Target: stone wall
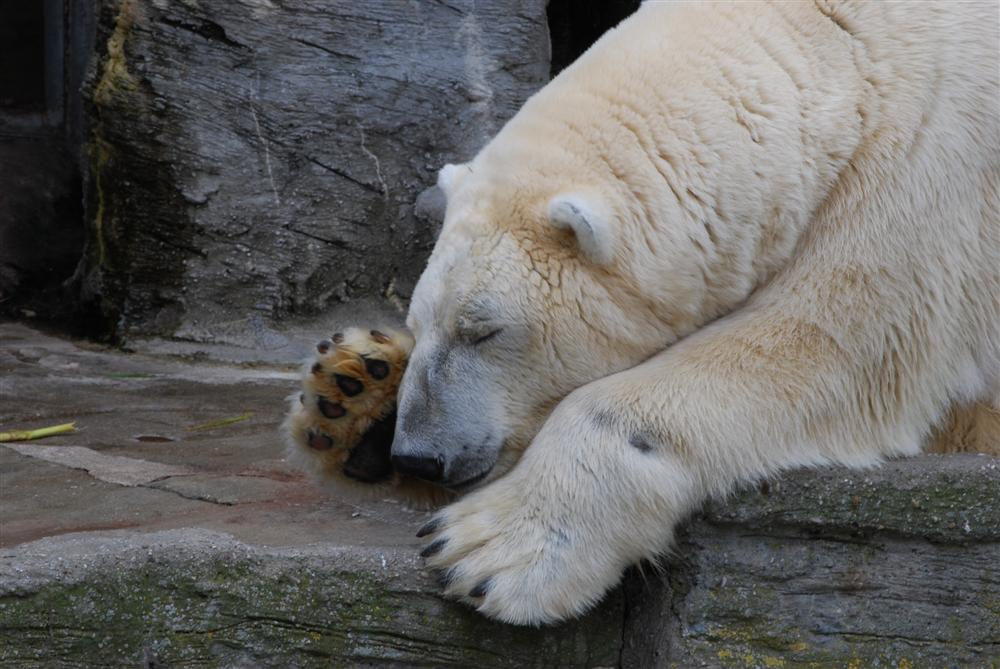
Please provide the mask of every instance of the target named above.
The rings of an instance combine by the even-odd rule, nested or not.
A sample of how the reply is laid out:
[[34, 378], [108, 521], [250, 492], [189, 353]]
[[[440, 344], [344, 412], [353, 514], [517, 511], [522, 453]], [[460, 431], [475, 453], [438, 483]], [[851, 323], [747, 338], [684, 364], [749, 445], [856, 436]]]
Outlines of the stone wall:
[[437, 220], [414, 215], [417, 196], [433, 184], [441, 164], [469, 159], [549, 76], [549, 41], [544, 0], [331, 3], [314, 0], [168, 2], [164, 0], [103, 0], [98, 7], [95, 57], [85, 90], [88, 246], [83, 294], [98, 306], [108, 333], [169, 335], [192, 341], [214, 341], [255, 321], [270, 324], [281, 319], [320, 313], [330, 305], [360, 297], [406, 298], [434, 242]]
[[[41, 0], [34, 9], [3, 10], [13, 62], [44, 63], [44, 67], [0, 67], [0, 174], [8, 175], [8, 198], [0, 203], [0, 314], [41, 318], [67, 332], [134, 343], [153, 339], [191, 346], [231, 345], [257, 349], [282, 329], [318, 326], [317, 317], [344, 316], [339, 307], [363, 299], [366, 310], [401, 310], [433, 244], [442, 211], [440, 196], [431, 187], [441, 164], [471, 158], [532, 93], [639, 5], [639, 0], [523, 0], [332, 3], [309, 0], [199, 0]], [[46, 98], [29, 109], [6, 93], [35, 91]], [[31, 18], [34, 33], [20, 25]]]

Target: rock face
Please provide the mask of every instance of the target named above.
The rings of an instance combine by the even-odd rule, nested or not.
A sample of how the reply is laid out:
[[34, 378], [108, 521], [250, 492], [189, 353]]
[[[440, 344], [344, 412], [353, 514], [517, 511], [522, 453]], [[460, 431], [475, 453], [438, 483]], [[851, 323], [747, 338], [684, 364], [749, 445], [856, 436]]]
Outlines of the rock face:
[[469, 159], [549, 76], [549, 43], [544, 0], [328, 3], [315, 0], [201, 0], [195, 3], [160, 0], [102, 0], [98, 10], [95, 54], [85, 92], [88, 243], [84, 292], [103, 314], [106, 333], [169, 335], [195, 341], [218, 341], [255, 323], [317, 313], [333, 303], [371, 295], [406, 297], [434, 241], [435, 222], [414, 216], [414, 204], [445, 162]]

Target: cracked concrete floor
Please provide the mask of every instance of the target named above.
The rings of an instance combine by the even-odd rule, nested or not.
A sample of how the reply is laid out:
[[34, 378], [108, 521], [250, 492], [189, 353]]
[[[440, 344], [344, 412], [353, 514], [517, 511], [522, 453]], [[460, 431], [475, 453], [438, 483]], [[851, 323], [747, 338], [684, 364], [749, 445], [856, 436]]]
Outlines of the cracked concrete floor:
[[[269, 545], [300, 545], [319, 540], [359, 546], [375, 541], [398, 546], [418, 545], [412, 534], [426, 514], [411, 512], [390, 501], [342, 499], [319, 487], [283, 462], [283, 445], [278, 431], [287, 397], [297, 386], [296, 364], [234, 365], [188, 361], [176, 357], [124, 353], [85, 342], [59, 339], [18, 323], [0, 324], [0, 430], [28, 429], [76, 420], [79, 432], [33, 441], [0, 445], [0, 546], [7, 547], [49, 536], [112, 529], [155, 530], [198, 528], [223, 531], [244, 542]], [[210, 423], [239, 417], [243, 420], [213, 427]]]

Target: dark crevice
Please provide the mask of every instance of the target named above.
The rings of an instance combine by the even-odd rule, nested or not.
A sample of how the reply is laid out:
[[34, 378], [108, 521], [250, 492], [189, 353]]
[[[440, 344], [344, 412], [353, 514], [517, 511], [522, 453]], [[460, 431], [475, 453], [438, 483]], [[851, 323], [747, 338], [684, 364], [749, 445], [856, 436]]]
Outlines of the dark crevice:
[[332, 239], [319, 236], [294, 228], [289, 226], [287, 228], [290, 232], [301, 235], [306, 237], [323, 243], [332, 245], [338, 248], [348, 248], [350, 245], [345, 241], [337, 239]]
[[681, 648], [682, 622], [685, 618], [684, 603], [697, 580], [697, 569], [694, 557], [700, 549], [691, 541], [689, 525], [685, 524], [677, 528], [675, 549], [669, 553], [636, 565], [629, 569], [623, 581], [624, 608], [618, 666], [623, 669], [660, 667], [670, 665], [675, 648]]
[[30, 2], [0, 1], [0, 43], [4, 52], [0, 60], [0, 183], [5, 188], [0, 198], [0, 317], [28, 318], [36, 325], [78, 335], [89, 336], [97, 330], [100, 315], [79, 302], [75, 273], [84, 252], [85, 232], [83, 203], [84, 191], [79, 159], [82, 118], [79, 93], [92, 43], [93, 6], [83, 0], [34, 0]]
[[37, 112], [44, 111], [46, 104], [45, 57], [45, 7], [40, 0], [29, 2], [4, 2], [0, 7], [0, 44], [3, 44], [4, 53], [0, 61], [0, 110], [7, 113]]
[[381, 195], [382, 191], [373, 185], [360, 180], [354, 177], [342, 170], [324, 163], [311, 156], [307, 155], [304, 157], [310, 162], [364, 189]]
[[338, 58], [342, 58], [354, 61], [358, 61], [362, 60], [358, 56], [344, 52], [340, 52], [304, 39], [292, 37], [291, 40], [302, 45], [322, 51]]
[[173, 489], [159, 486], [155, 484], [177, 478], [182, 478], [183, 476], [174, 475], [160, 478], [150, 482], [136, 485], [135, 487], [148, 489], [171, 494], [184, 499], [203, 502], [221, 506], [236, 506], [239, 502], [231, 502], [221, 501], [207, 496], [192, 493], [190, 494]]
[[211, 21], [203, 20], [197, 25], [164, 17], [159, 20], [165, 24], [178, 29], [187, 31], [198, 35], [208, 40], [219, 42], [231, 47], [239, 49], [248, 49], [249, 47], [230, 38], [222, 26]]
[[636, 11], [640, 5], [640, 0], [550, 0], [546, 9], [551, 45], [551, 61], [550, 73], [553, 78], [582, 54], [608, 30]]

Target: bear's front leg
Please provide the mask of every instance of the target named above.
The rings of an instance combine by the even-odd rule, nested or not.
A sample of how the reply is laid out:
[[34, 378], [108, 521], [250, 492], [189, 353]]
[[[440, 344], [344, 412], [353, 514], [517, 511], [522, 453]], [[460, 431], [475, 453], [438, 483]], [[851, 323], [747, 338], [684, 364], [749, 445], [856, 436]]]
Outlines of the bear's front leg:
[[[508, 622], [536, 624], [569, 618], [586, 610], [617, 582], [626, 566], [657, 555], [670, 546], [674, 525], [708, 497], [727, 493], [739, 482], [752, 480], [786, 468], [831, 463], [872, 465], [885, 455], [915, 453], [935, 413], [915, 401], [895, 360], [905, 360], [903, 354], [863, 356], [814, 324], [773, 313], [738, 315], [719, 321], [636, 367], [591, 383], [570, 394], [554, 411], [511, 474], [443, 510], [420, 534], [433, 536], [424, 553], [430, 566], [443, 570], [446, 592], [470, 603], [485, 614]], [[897, 384], [890, 393], [872, 378], [884, 378]]]
[[568, 396], [555, 410], [515, 468], [507, 476], [447, 507], [418, 533], [431, 541], [422, 553], [431, 567], [440, 569], [446, 594], [468, 602], [489, 617], [517, 624], [548, 623], [579, 615], [598, 601], [620, 578], [626, 566], [664, 550], [670, 543], [672, 527], [698, 502], [700, 486], [675, 448], [663, 448], [661, 436], [635, 427], [641, 422], [629, 397], [604, 394], [623, 383], [613, 377], [590, 384]]

